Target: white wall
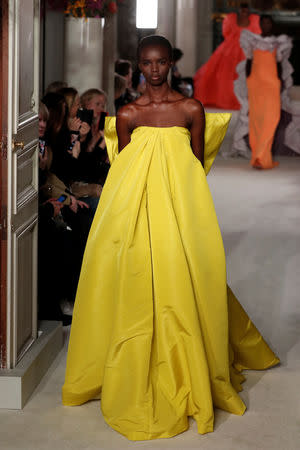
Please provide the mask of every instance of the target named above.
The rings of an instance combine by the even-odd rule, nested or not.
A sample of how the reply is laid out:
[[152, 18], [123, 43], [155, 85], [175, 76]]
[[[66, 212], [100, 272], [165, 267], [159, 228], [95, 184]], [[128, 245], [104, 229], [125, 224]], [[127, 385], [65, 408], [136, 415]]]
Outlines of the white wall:
[[178, 65], [183, 76], [193, 76], [197, 69], [208, 59], [212, 52], [213, 36], [211, 16], [213, 11], [213, 0], [160, 0], [158, 11], [158, 23], [157, 34], [161, 34], [168, 38], [174, 46], [178, 47], [184, 52], [184, 56]]
[[63, 70], [64, 58], [64, 14], [60, 11], [47, 10], [45, 15], [44, 38], [44, 84], [45, 88], [51, 83], [55, 81], [63, 81], [64, 74]]

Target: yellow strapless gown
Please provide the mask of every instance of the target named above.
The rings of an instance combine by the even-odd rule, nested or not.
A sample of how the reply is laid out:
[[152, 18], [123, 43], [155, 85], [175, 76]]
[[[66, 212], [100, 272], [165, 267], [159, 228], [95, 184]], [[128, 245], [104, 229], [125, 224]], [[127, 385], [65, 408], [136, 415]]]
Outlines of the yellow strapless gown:
[[190, 145], [190, 132], [182, 127], [161, 128], [142, 126], [133, 131], [131, 141], [116, 158], [116, 136], [113, 119], [108, 120], [106, 126], [106, 139], [112, 164], [91, 229], [85, 252], [75, 305], [69, 345], [65, 383], [63, 387], [63, 404], [78, 405], [101, 396], [101, 407], [106, 422], [113, 428], [132, 440], [141, 440], [172, 437], [188, 428], [188, 416], [195, 417], [199, 433], [213, 432], [214, 406], [238, 415], [245, 413], [245, 406], [238, 394], [243, 377], [240, 373], [242, 369], [264, 369], [279, 363], [278, 359], [265, 342], [226, 284], [226, 271], [223, 244], [206, 176], [226, 131], [230, 115], [207, 114], [205, 170], [193, 154]]

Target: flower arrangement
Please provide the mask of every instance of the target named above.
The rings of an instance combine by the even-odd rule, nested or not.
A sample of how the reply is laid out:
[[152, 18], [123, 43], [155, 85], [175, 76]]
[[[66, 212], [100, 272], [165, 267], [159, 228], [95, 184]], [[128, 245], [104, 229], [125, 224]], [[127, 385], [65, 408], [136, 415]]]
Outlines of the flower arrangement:
[[66, 16], [79, 17], [105, 17], [112, 14], [116, 13], [118, 8], [117, 4], [123, 0], [48, 0], [48, 4], [52, 9], [65, 11], [64, 12]]

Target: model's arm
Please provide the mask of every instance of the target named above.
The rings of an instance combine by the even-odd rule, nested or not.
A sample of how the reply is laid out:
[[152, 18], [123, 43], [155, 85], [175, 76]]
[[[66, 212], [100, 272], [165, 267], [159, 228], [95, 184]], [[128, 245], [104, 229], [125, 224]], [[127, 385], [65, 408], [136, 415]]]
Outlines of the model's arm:
[[205, 121], [205, 116], [204, 109], [201, 103], [195, 100], [190, 100], [189, 111], [191, 119], [190, 131], [191, 135], [191, 144], [192, 150], [195, 155], [201, 163], [204, 168], [204, 143]]
[[116, 127], [118, 138], [118, 146], [119, 154], [122, 150], [122, 149], [128, 145], [131, 139], [132, 125], [132, 111], [130, 107], [126, 106], [124, 106], [124, 107], [118, 110], [116, 122]]

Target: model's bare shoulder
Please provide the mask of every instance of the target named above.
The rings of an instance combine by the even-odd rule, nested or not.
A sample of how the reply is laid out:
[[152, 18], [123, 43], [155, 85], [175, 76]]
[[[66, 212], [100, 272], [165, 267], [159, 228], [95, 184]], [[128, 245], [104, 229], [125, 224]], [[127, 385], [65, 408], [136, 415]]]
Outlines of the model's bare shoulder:
[[126, 124], [129, 130], [133, 128], [136, 121], [137, 113], [137, 108], [134, 103], [132, 103], [128, 104], [120, 108], [117, 113], [117, 124]]
[[136, 112], [136, 108], [133, 102], [128, 104], [123, 106], [118, 110], [117, 114], [117, 118], [119, 119], [128, 120], [132, 118], [135, 114]]
[[184, 103], [185, 110], [193, 114], [204, 114], [204, 110], [203, 106], [201, 102], [195, 99], [191, 98], [186, 98], [185, 102]]
[[183, 103], [184, 112], [187, 118], [188, 123], [190, 123], [190, 124], [196, 120], [198, 123], [199, 119], [201, 121], [205, 121], [205, 114], [204, 109], [202, 103], [195, 99], [191, 98], [186, 98], [186, 99]]

